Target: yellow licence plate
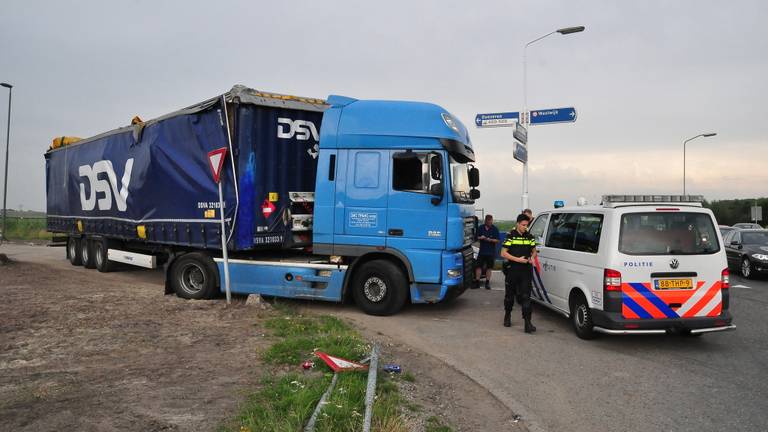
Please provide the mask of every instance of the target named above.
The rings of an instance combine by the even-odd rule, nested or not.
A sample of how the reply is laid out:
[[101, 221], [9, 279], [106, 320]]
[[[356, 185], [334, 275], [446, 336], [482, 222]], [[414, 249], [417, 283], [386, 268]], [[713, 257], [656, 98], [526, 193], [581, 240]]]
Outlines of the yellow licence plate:
[[655, 280], [655, 289], [661, 289], [659, 290], [670, 289], [692, 289], [693, 287], [692, 279], [689, 278], [685, 279], [661, 279]]

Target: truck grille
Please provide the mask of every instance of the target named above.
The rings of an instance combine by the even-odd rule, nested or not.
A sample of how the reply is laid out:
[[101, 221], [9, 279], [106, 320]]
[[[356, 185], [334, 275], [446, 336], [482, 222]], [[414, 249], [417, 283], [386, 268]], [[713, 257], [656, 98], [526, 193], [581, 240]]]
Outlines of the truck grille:
[[474, 218], [469, 217], [464, 219], [464, 238], [463, 245], [465, 246], [469, 245], [474, 242], [475, 234], [475, 227]]

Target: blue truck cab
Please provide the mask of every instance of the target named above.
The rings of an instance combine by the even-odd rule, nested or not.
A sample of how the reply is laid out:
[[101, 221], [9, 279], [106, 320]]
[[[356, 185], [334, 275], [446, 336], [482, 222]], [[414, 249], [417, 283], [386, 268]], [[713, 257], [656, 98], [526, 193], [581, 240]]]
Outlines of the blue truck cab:
[[[473, 281], [474, 200], [478, 198], [479, 172], [474, 166], [475, 155], [465, 126], [445, 109], [430, 103], [354, 99], [335, 95], [323, 100], [281, 95], [235, 86], [230, 92], [160, 118], [108, 132], [46, 153], [49, 231], [67, 234], [67, 257], [74, 264], [111, 272], [112, 261], [150, 267], [163, 264], [167, 277], [166, 290], [185, 298], [210, 298], [225, 290], [227, 272], [232, 293], [335, 301], [353, 300], [367, 314], [386, 315], [398, 312], [406, 303], [434, 303], [458, 298]], [[229, 150], [221, 175], [224, 207], [217, 206], [218, 191], [208, 172], [207, 152], [224, 147]], [[225, 263], [218, 220], [223, 207], [228, 256]]]

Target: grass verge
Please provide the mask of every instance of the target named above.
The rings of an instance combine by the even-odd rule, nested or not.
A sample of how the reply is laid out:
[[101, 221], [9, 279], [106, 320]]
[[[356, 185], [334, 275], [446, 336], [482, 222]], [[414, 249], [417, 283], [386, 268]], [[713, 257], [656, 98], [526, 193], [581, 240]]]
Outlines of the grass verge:
[[6, 237], [10, 240], [51, 240], [52, 234], [46, 231], [46, 220], [43, 218], [22, 218], [8, 217], [6, 220]]
[[[360, 360], [369, 354], [370, 347], [363, 338], [341, 320], [328, 316], [303, 316], [283, 307], [277, 307], [277, 315], [265, 323], [276, 341], [262, 356], [267, 366], [261, 388], [248, 397], [235, 421], [220, 428], [221, 431], [255, 432], [268, 431], [297, 431], [303, 429], [331, 381], [333, 373], [326, 364], [312, 355], [315, 350], [354, 361]], [[316, 432], [361, 431], [365, 409], [364, 405], [367, 380], [367, 372], [348, 372], [339, 374], [336, 386], [316, 423]], [[392, 377], [380, 372], [378, 376], [377, 391], [372, 426], [373, 431], [411, 431], [410, 423], [402, 414], [402, 401], [397, 384]], [[315, 366], [311, 371], [303, 371], [299, 365], [306, 360], [314, 360]]]

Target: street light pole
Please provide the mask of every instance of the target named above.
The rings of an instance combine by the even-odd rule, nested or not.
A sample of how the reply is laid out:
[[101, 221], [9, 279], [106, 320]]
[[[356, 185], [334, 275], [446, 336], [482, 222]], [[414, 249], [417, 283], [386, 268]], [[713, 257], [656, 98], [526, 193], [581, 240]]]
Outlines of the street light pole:
[[6, 205], [7, 201], [7, 191], [8, 171], [9, 149], [10, 126], [11, 116], [12, 85], [7, 83], [0, 83], [1, 86], [9, 89], [8, 106], [8, 116], [6, 144], [5, 167], [4, 182], [3, 205], [2, 230], [2, 235], [0, 235], [0, 244], [3, 240], [7, 240], [6, 231], [6, 225], [7, 209]]
[[[524, 117], [523, 124], [527, 130], [530, 125], [530, 117], [527, 106], [527, 52], [528, 46], [547, 37], [556, 33], [564, 35], [581, 32], [585, 30], [585, 26], [579, 26], [575, 27], [562, 28], [549, 33], [535, 39], [529, 42], [524, 46], [523, 65], [523, 88], [524, 104], [523, 111], [519, 114]], [[523, 193], [521, 198], [522, 204], [522, 208], [521, 210], [529, 208], [528, 191], [528, 164], [527, 159], [523, 164]]]
[[684, 142], [683, 149], [683, 196], [687, 195], [686, 194], [686, 143], [700, 137], [711, 137], [717, 134], [714, 132], [709, 133], [700, 134], [685, 140]]

